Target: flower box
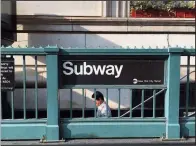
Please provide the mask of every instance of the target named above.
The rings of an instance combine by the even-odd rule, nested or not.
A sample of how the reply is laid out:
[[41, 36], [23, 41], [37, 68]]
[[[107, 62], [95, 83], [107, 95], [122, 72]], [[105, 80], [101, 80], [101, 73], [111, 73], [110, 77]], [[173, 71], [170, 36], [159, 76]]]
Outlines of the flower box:
[[195, 18], [195, 10], [193, 9], [176, 9], [171, 11], [157, 10], [152, 10], [154, 9], [148, 10], [138, 10], [132, 9], [131, 13], [131, 17], [136, 18]]
[[176, 9], [174, 10], [176, 14], [177, 19], [178, 18], [195, 18], [195, 9]]
[[159, 17], [164, 18], [168, 18], [175, 17], [175, 14], [174, 13], [162, 10], [135, 10], [133, 9], [131, 13], [131, 17], [138, 18], [161, 18]]

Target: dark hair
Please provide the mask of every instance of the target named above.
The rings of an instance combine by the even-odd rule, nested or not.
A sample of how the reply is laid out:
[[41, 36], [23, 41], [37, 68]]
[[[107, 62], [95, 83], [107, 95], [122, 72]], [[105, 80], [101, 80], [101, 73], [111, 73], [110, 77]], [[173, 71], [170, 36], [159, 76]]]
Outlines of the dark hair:
[[95, 91], [97, 92], [93, 93], [92, 98], [95, 98], [96, 96], [96, 100], [100, 100], [100, 99], [104, 101], [104, 97], [102, 93], [99, 91]]

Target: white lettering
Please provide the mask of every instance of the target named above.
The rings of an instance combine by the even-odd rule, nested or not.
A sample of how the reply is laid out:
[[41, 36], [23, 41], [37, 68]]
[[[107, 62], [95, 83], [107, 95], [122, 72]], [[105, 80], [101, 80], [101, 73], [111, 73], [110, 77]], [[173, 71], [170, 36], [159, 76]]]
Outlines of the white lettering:
[[74, 66], [74, 70], [76, 75], [82, 75], [83, 73], [83, 69], [81, 64], [80, 67], [79, 71], [78, 73], [77, 69], [78, 71], [77, 66]]
[[123, 66], [122, 64], [118, 70], [118, 66], [115, 65], [116, 73], [117, 71], [117, 76], [115, 76], [115, 78], [119, 78], [121, 74]]
[[68, 73], [65, 71], [62, 72], [66, 75], [70, 75], [73, 74], [73, 68], [71, 67], [68, 67], [67, 64], [71, 65], [72, 66], [73, 66], [73, 63], [71, 62], [64, 62], [63, 65], [64, 68], [69, 70], [71, 72]]
[[[105, 66], [104, 64], [103, 69], [99, 64], [96, 69], [96, 66], [93, 65], [94, 71], [96, 76], [97, 74], [98, 76], [99, 72], [102, 74], [100, 75], [104, 75], [105, 70]], [[99, 70], [100, 70], [101, 71], [99, 71]]]
[[[109, 69], [106, 70], [106, 74], [109, 75], [114, 75], [115, 74], [114, 71], [114, 66], [112, 65], [108, 65], [107, 68]], [[111, 72], [110, 73], [110, 71], [111, 71]]]
[[[102, 65], [104, 66], [98, 65], [87, 65], [87, 63], [85, 62], [83, 62], [83, 65], [73, 65], [73, 63], [68, 61], [63, 63], [63, 67], [65, 70], [63, 70], [63, 73], [66, 75], [70, 75], [74, 73], [76, 75], [89, 75], [93, 74], [93, 71], [95, 75], [100, 75], [98, 74], [105, 75], [103, 74], [109, 75], [113, 75], [116, 77], [114, 78], [119, 78], [121, 74], [123, 67], [123, 65], [117, 66], [119, 65]], [[68, 71], [65, 71], [66, 69]]]
[[[86, 62], [84, 62], [84, 75], [91, 75], [93, 71], [92, 67], [90, 65], [86, 65]], [[87, 73], [87, 69], [88, 67], [90, 71], [88, 72]]]

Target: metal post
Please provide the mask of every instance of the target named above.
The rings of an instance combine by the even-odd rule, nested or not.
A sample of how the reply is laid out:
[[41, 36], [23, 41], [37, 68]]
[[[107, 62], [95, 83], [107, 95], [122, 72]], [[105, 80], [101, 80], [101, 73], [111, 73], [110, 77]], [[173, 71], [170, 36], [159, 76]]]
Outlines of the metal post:
[[165, 99], [165, 108], [166, 126], [166, 139], [173, 139], [180, 138], [180, 134], [179, 115], [179, 109], [180, 83], [180, 53], [174, 52], [172, 53], [170, 53], [168, 60], [167, 80], [167, 89]]
[[45, 52], [47, 52], [48, 53], [46, 57], [47, 69], [47, 123], [46, 136], [46, 140], [59, 140], [59, 118], [58, 107], [59, 109], [58, 100], [58, 53], [59, 49], [56, 47], [47, 47], [49, 48], [45, 48]]

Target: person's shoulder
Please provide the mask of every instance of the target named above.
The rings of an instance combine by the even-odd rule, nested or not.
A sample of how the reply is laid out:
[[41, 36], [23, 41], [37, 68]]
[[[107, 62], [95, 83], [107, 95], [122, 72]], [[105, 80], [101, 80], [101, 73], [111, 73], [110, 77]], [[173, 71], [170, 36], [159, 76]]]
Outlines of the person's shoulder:
[[105, 104], [104, 102], [103, 107], [105, 109], [107, 109], [108, 108], [109, 110], [109, 107], [106, 102]]
[[107, 105], [107, 103], [104, 102], [103, 105], [105, 108]]

